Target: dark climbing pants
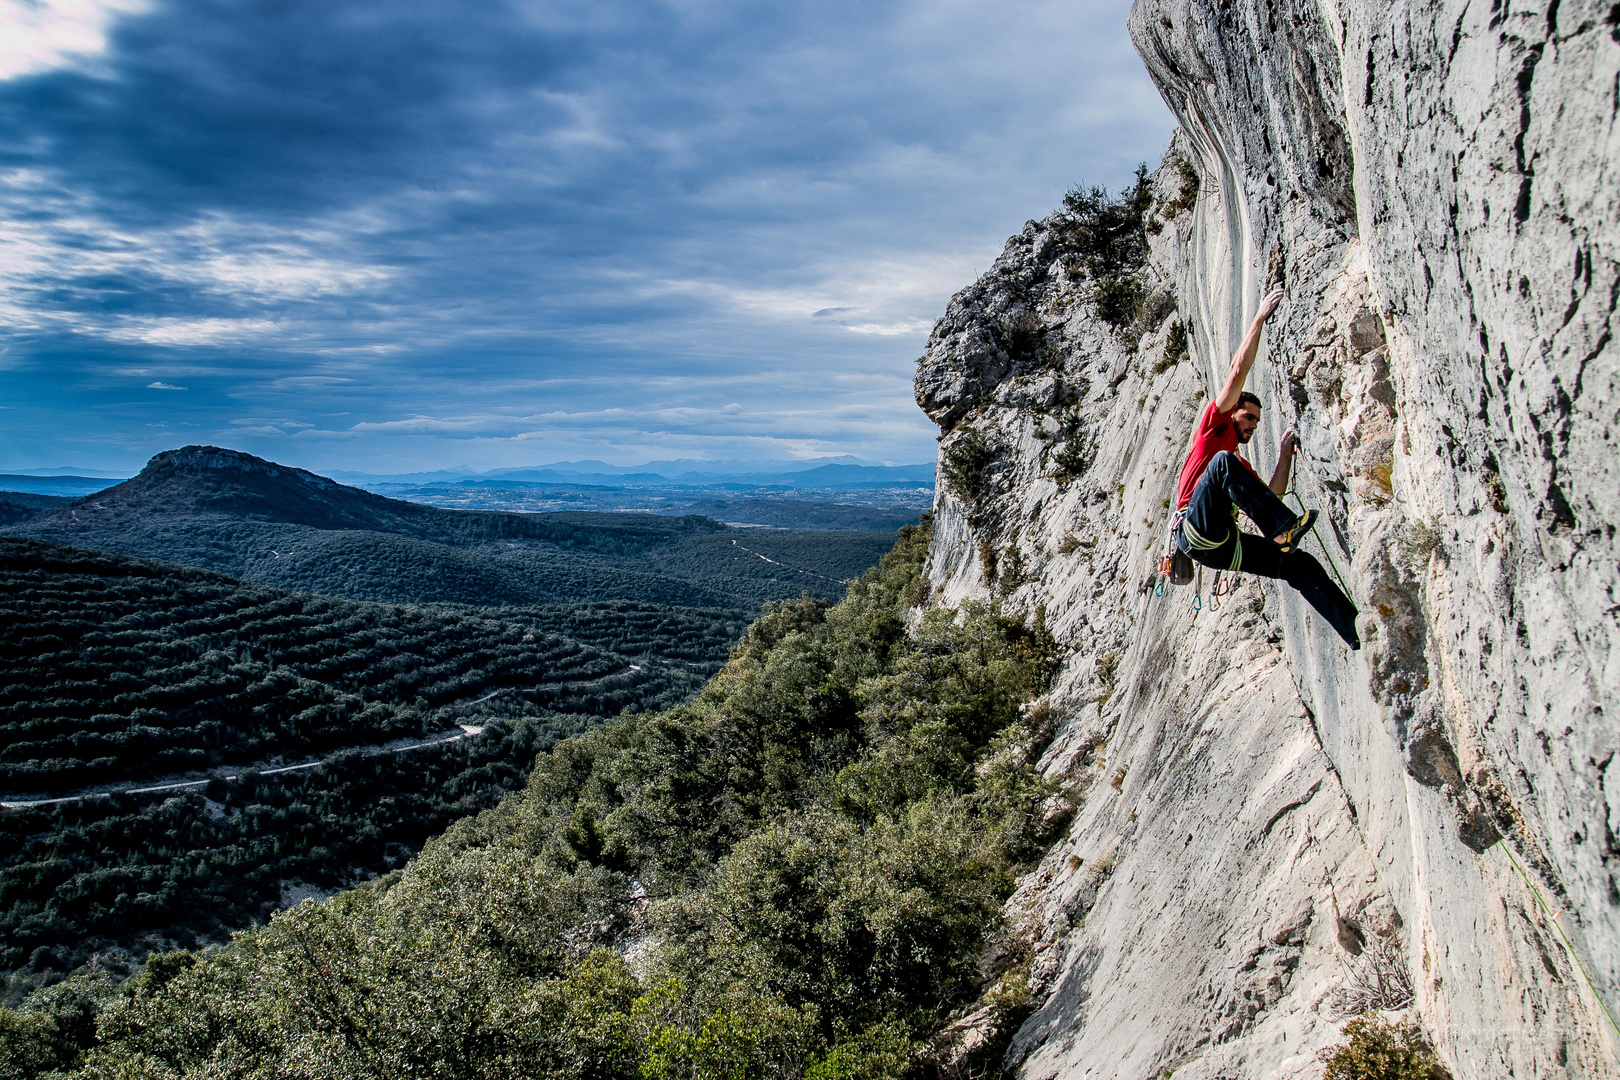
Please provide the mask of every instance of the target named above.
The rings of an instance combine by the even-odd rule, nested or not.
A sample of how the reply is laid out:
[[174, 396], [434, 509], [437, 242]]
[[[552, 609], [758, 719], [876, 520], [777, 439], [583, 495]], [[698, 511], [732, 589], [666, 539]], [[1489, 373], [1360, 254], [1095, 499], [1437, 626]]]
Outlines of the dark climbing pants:
[[1250, 470], [1234, 452], [1222, 451], [1213, 456], [1195, 488], [1188, 506], [1186, 519], [1197, 533], [1212, 540], [1224, 536], [1231, 527], [1233, 506], [1245, 513], [1267, 537], [1274, 536], [1291, 526], [1298, 516]]
[[[1354, 622], [1358, 611], [1314, 557], [1298, 548], [1285, 555], [1271, 538], [1292, 524], [1297, 516], [1229, 451], [1215, 455], [1195, 489], [1184, 522], [1199, 536], [1217, 545], [1205, 550], [1191, 543], [1182, 528], [1177, 531], [1178, 546], [1193, 560], [1214, 569], [1238, 571], [1286, 581], [1351, 645], [1360, 646]], [[1233, 512], [1234, 504], [1267, 533], [1267, 537], [1238, 531]]]

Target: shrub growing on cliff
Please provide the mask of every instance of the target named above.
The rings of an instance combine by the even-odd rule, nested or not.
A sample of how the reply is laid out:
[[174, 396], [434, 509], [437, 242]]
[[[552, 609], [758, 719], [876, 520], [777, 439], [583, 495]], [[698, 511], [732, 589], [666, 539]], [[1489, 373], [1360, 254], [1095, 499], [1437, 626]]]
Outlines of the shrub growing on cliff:
[[989, 482], [988, 472], [996, 457], [996, 449], [980, 430], [965, 426], [944, 449], [941, 458], [941, 471], [948, 490], [963, 502], [971, 506], [986, 494]]
[[1427, 1039], [1415, 1025], [1395, 1025], [1379, 1017], [1360, 1017], [1349, 1022], [1345, 1029], [1346, 1042], [1321, 1052], [1318, 1057], [1325, 1065], [1324, 1080], [1451, 1080], [1449, 1073], [1440, 1063]]
[[1401, 553], [1410, 566], [1416, 569], [1424, 568], [1436, 554], [1446, 558], [1444, 531], [1434, 524], [1421, 520], [1411, 520], [1397, 534], [1397, 543]]
[[1123, 330], [1137, 318], [1148, 293], [1139, 273], [1148, 256], [1147, 217], [1154, 201], [1145, 165], [1138, 166], [1134, 183], [1115, 199], [1102, 187], [1076, 187], [1066, 195], [1054, 226], [1062, 252], [1070, 256], [1070, 276], [1090, 278], [1090, 298], [1099, 318], [1117, 330]]
[[1178, 364], [1189, 355], [1189, 342], [1185, 324], [1180, 319], [1171, 324], [1166, 341], [1164, 353], [1160, 362], [1154, 366], [1154, 374], [1159, 374]]
[[1194, 207], [1201, 187], [1201, 179], [1196, 166], [1188, 158], [1178, 156], [1175, 161], [1175, 169], [1179, 182], [1179, 187], [1175, 198], [1165, 205], [1166, 217], [1172, 217]]
[[1062, 486], [1078, 478], [1090, 467], [1093, 456], [1091, 442], [1087, 437], [1084, 419], [1079, 407], [1074, 407], [1065, 411], [1059, 419], [1057, 437], [1062, 442], [1050, 456], [1051, 466], [1048, 474]]

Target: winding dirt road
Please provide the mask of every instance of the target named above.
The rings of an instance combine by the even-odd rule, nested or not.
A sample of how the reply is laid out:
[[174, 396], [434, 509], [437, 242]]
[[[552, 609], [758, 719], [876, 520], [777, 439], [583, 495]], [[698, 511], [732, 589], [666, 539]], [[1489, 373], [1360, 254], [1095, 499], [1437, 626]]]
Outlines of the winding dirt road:
[[401, 753], [455, 742], [482, 734], [483, 726], [458, 725], [458, 731], [444, 732], [418, 740], [397, 740], [384, 744], [344, 748], [318, 759], [293, 765], [262, 767], [252, 765], [221, 767], [202, 779], [190, 779], [156, 784], [98, 785], [67, 796], [42, 799], [16, 800], [0, 800], [0, 808], [19, 808], [60, 804], [88, 798], [107, 797], [117, 794], [145, 794], [207, 787], [214, 779], [233, 780], [243, 772], [254, 769], [261, 775], [273, 775], [314, 769], [345, 753], [358, 752], [367, 756], [389, 753]]

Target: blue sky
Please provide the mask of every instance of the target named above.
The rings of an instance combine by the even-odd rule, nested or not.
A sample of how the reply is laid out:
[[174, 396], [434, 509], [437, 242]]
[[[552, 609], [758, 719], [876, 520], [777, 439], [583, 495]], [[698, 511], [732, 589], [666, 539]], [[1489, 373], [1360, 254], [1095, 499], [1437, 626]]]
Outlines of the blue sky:
[[625, 464], [655, 458], [789, 459], [844, 454], [886, 461], [930, 460], [935, 431], [911, 401], [913, 366], [949, 296], [990, 264], [1005, 237], [1081, 181], [1120, 187], [1138, 161], [1156, 162], [1173, 124], [1127, 42], [1124, 2], [848, 3], [452, 2], [416, 0], [0, 0], [0, 469], [63, 465], [131, 472], [154, 452], [190, 442], [216, 442], [316, 470], [484, 469], [583, 457]]

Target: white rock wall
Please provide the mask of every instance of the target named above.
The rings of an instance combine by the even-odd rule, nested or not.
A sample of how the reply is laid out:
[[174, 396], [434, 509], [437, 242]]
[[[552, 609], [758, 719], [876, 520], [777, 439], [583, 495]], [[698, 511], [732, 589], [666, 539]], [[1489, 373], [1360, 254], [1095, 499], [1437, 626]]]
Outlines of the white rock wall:
[[[1052, 695], [1063, 722], [1044, 763], [1077, 808], [1069, 836], [1023, 884], [1008, 913], [1031, 946], [1038, 1008], [1010, 1052], [1029, 1078], [1318, 1076], [1317, 1050], [1338, 1041], [1343, 989], [1381, 948], [1398, 952], [1415, 989], [1412, 1009], [1457, 1077], [1620, 1075], [1610, 1014], [1620, 1015], [1620, 764], [1616, 764], [1620, 553], [1616, 540], [1620, 416], [1615, 116], [1620, 70], [1620, 8], [1594, 4], [1425, 4], [1138, 0], [1130, 25], [1145, 62], [1184, 125], [1155, 181], [1158, 227], [1147, 272], [1177, 313], [1118, 333], [1097, 320], [1053, 221], [1030, 223], [983, 278], [954, 299], [918, 369], [918, 401], [943, 427], [942, 466], [962, 439], [981, 439], [989, 455], [968, 498], [941, 488], [930, 573], [944, 603], [988, 595], [1031, 617], [1039, 607], [1073, 653]], [[1364, 651], [1353, 655], [1288, 588], [1246, 578], [1219, 611], [1192, 612], [1189, 588], [1159, 601], [1144, 594], [1188, 432], [1268, 281], [1289, 287], [1250, 381], [1268, 407], [1252, 454], [1264, 473], [1286, 426], [1303, 435], [1296, 491], [1327, 514], [1309, 550], [1332, 561], [1363, 608]], [[1167, 366], [1164, 345], [1177, 318], [1190, 329], [1192, 356]], [[1195, 205], [1179, 206], [1181, 157], [1202, 179]]]

